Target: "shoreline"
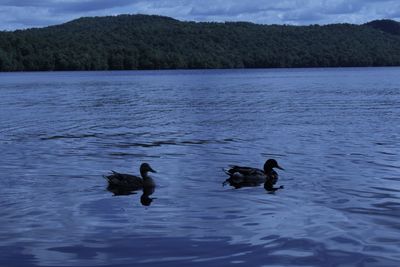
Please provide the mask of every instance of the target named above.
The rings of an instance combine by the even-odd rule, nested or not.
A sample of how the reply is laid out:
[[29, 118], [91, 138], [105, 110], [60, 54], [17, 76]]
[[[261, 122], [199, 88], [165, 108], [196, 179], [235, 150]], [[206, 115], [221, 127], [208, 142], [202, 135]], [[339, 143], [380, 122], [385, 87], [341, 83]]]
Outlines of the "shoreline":
[[0, 74], [17, 73], [51, 73], [74, 72], [78, 73], [89, 72], [95, 73], [108, 72], [162, 72], [185, 71], [190, 72], [213, 71], [241, 71], [264, 70], [302, 70], [325, 69], [357, 69], [380, 68], [400, 68], [400, 64], [395, 66], [350, 66], [328, 67], [324, 66], [318, 67], [276, 67], [270, 68], [266, 67], [254, 68], [192, 68], [162, 69], [138, 69], [116, 70], [37, 70], [15, 71], [0, 71]]

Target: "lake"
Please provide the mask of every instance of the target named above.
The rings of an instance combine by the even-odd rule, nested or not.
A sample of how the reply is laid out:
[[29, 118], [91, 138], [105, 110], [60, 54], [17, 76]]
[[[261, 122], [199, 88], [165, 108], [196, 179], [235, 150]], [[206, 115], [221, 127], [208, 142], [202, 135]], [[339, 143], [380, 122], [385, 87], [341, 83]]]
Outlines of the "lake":
[[[340, 68], [336, 69], [288, 69], [88, 72], [0, 73], [0, 171], [0, 266], [189, 266], [400, 266], [400, 68]], [[268, 158], [275, 158], [286, 171], [277, 170], [284, 189], [270, 194], [262, 186], [236, 189], [221, 184], [227, 177], [222, 169], [232, 163], [261, 168]], [[115, 195], [107, 189], [105, 176], [113, 170], [137, 175], [142, 162], [148, 162], [157, 172], [152, 176], [158, 185], [147, 206], [142, 204], [141, 192], [129, 195]]]

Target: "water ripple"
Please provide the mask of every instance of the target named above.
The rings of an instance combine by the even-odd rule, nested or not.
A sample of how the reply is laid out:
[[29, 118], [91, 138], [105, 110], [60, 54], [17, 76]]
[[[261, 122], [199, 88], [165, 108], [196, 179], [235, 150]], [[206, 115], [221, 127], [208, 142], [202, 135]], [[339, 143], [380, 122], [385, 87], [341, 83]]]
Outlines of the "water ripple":
[[[178, 71], [154, 72], [78, 72], [2, 74], [0, 113], [0, 142], [1, 156], [0, 203], [0, 266], [126, 266], [137, 265], [158, 266], [162, 264], [197, 266], [222, 266], [234, 264], [242, 266], [326, 266], [397, 266], [400, 260], [398, 215], [400, 211], [400, 149], [399, 68], [346, 69]], [[286, 187], [273, 194], [266, 193], [263, 187], [236, 189], [221, 186], [226, 177], [222, 169], [231, 163], [262, 167], [267, 158], [276, 158], [286, 171], [279, 171], [279, 184]], [[149, 162], [158, 172], [153, 175], [157, 185], [151, 205], [142, 205], [140, 192], [122, 196], [108, 191], [104, 176], [110, 169], [138, 175], [141, 162]]]

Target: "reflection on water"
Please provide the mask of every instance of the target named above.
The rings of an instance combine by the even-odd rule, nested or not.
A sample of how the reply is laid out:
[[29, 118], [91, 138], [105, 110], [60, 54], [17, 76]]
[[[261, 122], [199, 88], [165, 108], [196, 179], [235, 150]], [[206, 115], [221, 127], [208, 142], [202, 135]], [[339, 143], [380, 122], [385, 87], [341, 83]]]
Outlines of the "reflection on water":
[[155, 187], [144, 187], [142, 190], [143, 193], [142, 194], [140, 198], [141, 204], [144, 206], [150, 206], [152, 202], [155, 198], [151, 198], [150, 196], [154, 193], [155, 189]]
[[[0, 266], [128, 266], [137, 265], [158, 266], [162, 264], [195, 266], [199, 265], [288, 266], [397, 266], [400, 260], [398, 215], [400, 211], [400, 91], [399, 68], [377, 68], [355, 69], [343, 69], [123, 72], [97, 72], [13, 73], [0, 74], [0, 150], [0, 170], [3, 175], [0, 184]], [[260, 167], [267, 158], [275, 158], [285, 167], [278, 182], [286, 187], [275, 194], [268, 194], [262, 186], [236, 189], [220, 186], [227, 176], [220, 170], [229, 164]], [[157, 167], [157, 189], [123, 192], [109, 188], [101, 176], [113, 168], [129, 173], [133, 162], [150, 162]]]
[[116, 196], [125, 196], [130, 195], [137, 194], [138, 191], [142, 191], [142, 195], [140, 197], [140, 203], [144, 206], [150, 206], [154, 198], [149, 197], [154, 193], [155, 189], [155, 186], [148, 186], [135, 190], [134, 190], [130, 188], [118, 187], [119, 186], [107, 185], [107, 190], [111, 192]]

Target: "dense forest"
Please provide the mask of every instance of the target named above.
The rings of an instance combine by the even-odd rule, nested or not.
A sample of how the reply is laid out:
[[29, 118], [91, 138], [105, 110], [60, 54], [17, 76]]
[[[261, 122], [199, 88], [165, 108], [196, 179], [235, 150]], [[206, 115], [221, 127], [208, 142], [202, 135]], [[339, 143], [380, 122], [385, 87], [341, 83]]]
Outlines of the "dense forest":
[[162, 16], [134, 15], [119, 15], [121, 16], [82, 18], [60, 25], [37, 29], [19, 30], [12, 32], [0, 32], [0, 71], [78, 70], [120, 70], [143, 69], [230, 68], [308, 67], [369, 66], [389, 66], [400, 65], [400, 27], [398, 22], [387, 20], [375, 21], [362, 25], [343, 24], [299, 26], [277, 25], [261, 25], [243, 22], [209, 23], [185, 22]]

